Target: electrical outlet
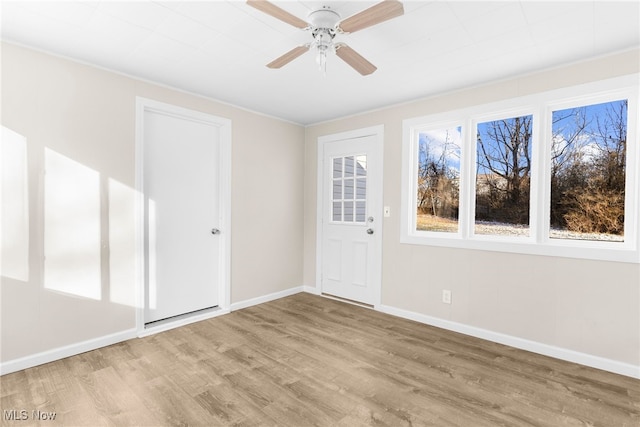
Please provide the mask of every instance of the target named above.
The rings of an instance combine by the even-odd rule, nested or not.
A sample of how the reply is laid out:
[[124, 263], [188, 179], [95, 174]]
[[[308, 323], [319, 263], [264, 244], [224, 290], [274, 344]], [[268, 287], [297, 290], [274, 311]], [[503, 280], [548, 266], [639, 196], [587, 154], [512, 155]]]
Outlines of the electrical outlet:
[[442, 293], [442, 302], [446, 304], [451, 304], [452, 302], [452, 294], [450, 290], [443, 290]]

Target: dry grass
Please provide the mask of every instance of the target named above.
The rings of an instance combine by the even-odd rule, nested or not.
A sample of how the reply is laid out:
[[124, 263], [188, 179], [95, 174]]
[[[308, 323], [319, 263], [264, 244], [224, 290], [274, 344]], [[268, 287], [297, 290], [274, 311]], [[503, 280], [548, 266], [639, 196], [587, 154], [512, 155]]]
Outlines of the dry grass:
[[422, 231], [428, 231], [449, 232], [456, 233], [458, 230], [458, 221], [453, 219], [437, 217], [432, 215], [424, 214], [418, 214], [416, 220], [416, 226], [417, 230]]
[[[481, 221], [477, 221], [475, 225], [475, 234], [506, 236], [529, 236], [529, 226], [489, 222]], [[458, 221], [453, 219], [437, 217], [432, 215], [424, 214], [418, 214], [416, 218], [416, 229], [419, 231], [428, 231], [456, 233], [458, 230]], [[584, 233], [564, 230], [550, 229], [550, 239], [582, 240], [591, 241], [605, 241], [624, 242], [624, 236], [602, 233]]]

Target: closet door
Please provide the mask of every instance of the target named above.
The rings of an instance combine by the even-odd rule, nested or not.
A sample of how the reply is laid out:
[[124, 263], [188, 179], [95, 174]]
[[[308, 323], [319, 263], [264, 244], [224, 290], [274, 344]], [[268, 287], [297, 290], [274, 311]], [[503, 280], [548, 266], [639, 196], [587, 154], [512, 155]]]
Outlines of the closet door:
[[219, 234], [220, 205], [219, 172], [220, 139], [219, 127], [205, 121], [161, 111], [144, 110], [143, 169], [145, 209], [145, 324], [208, 308], [218, 306], [219, 270], [221, 251]]

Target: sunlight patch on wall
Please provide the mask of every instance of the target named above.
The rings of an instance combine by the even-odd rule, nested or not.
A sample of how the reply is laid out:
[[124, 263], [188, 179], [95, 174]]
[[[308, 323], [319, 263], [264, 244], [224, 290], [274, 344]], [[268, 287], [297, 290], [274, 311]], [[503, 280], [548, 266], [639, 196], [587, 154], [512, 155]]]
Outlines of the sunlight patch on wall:
[[135, 190], [111, 178], [108, 180], [109, 236], [109, 261], [110, 283], [109, 297], [111, 302], [135, 307], [136, 303], [135, 285], [136, 275], [135, 205], [136, 201], [136, 195]]
[[148, 270], [148, 300], [147, 307], [152, 310], [157, 308], [157, 255], [156, 251], [157, 239], [157, 213], [156, 202], [153, 200], [149, 200], [148, 203]]
[[1, 180], [0, 193], [1, 216], [0, 225], [1, 242], [0, 269], [2, 276], [26, 282], [29, 280], [29, 209], [27, 147], [27, 138], [7, 128], [2, 126], [0, 153]]
[[100, 242], [100, 185], [98, 172], [47, 148], [45, 152], [44, 207], [44, 246], [45, 262], [44, 285], [46, 289], [98, 300], [101, 299]]

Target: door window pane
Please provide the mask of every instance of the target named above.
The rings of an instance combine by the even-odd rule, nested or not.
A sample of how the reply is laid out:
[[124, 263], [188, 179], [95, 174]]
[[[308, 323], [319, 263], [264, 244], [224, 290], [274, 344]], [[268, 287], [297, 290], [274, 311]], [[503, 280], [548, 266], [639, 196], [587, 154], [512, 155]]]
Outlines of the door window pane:
[[357, 185], [356, 192], [356, 199], [357, 199], [361, 200], [366, 199], [366, 178], [358, 178], [356, 182], [356, 187]]
[[344, 158], [345, 166], [345, 178], [354, 176], [354, 157], [352, 156], [348, 156]]
[[366, 202], [364, 201], [357, 201], [356, 204], [356, 217], [355, 221], [359, 223], [364, 223], [366, 219]]
[[345, 179], [344, 182], [344, 199], [347, 200], [352, 200], [354, 197], [354, 187], [353, 189], [354, 184], [354, 180], [352, 179]]
[[366, 176], [367, 166], [366, 155], [356, 156], [356, 175], [359, 176]]
[[342, 199], [342, 180], [333, 180], [333, 200], [338, 200]]
[[341, 158], [334, 158], [333, 161], [333, 178], [342, 178], [343, 166], [343, 159]]
[[354, 209], [354, 202], [352, 201], [345, 201], [344, 204], [344, 222], [353, 222]]
[[332, 220], [335, 221], [342, 221], [342, 203], [340, 202], [333, 202], [332, 216]]

